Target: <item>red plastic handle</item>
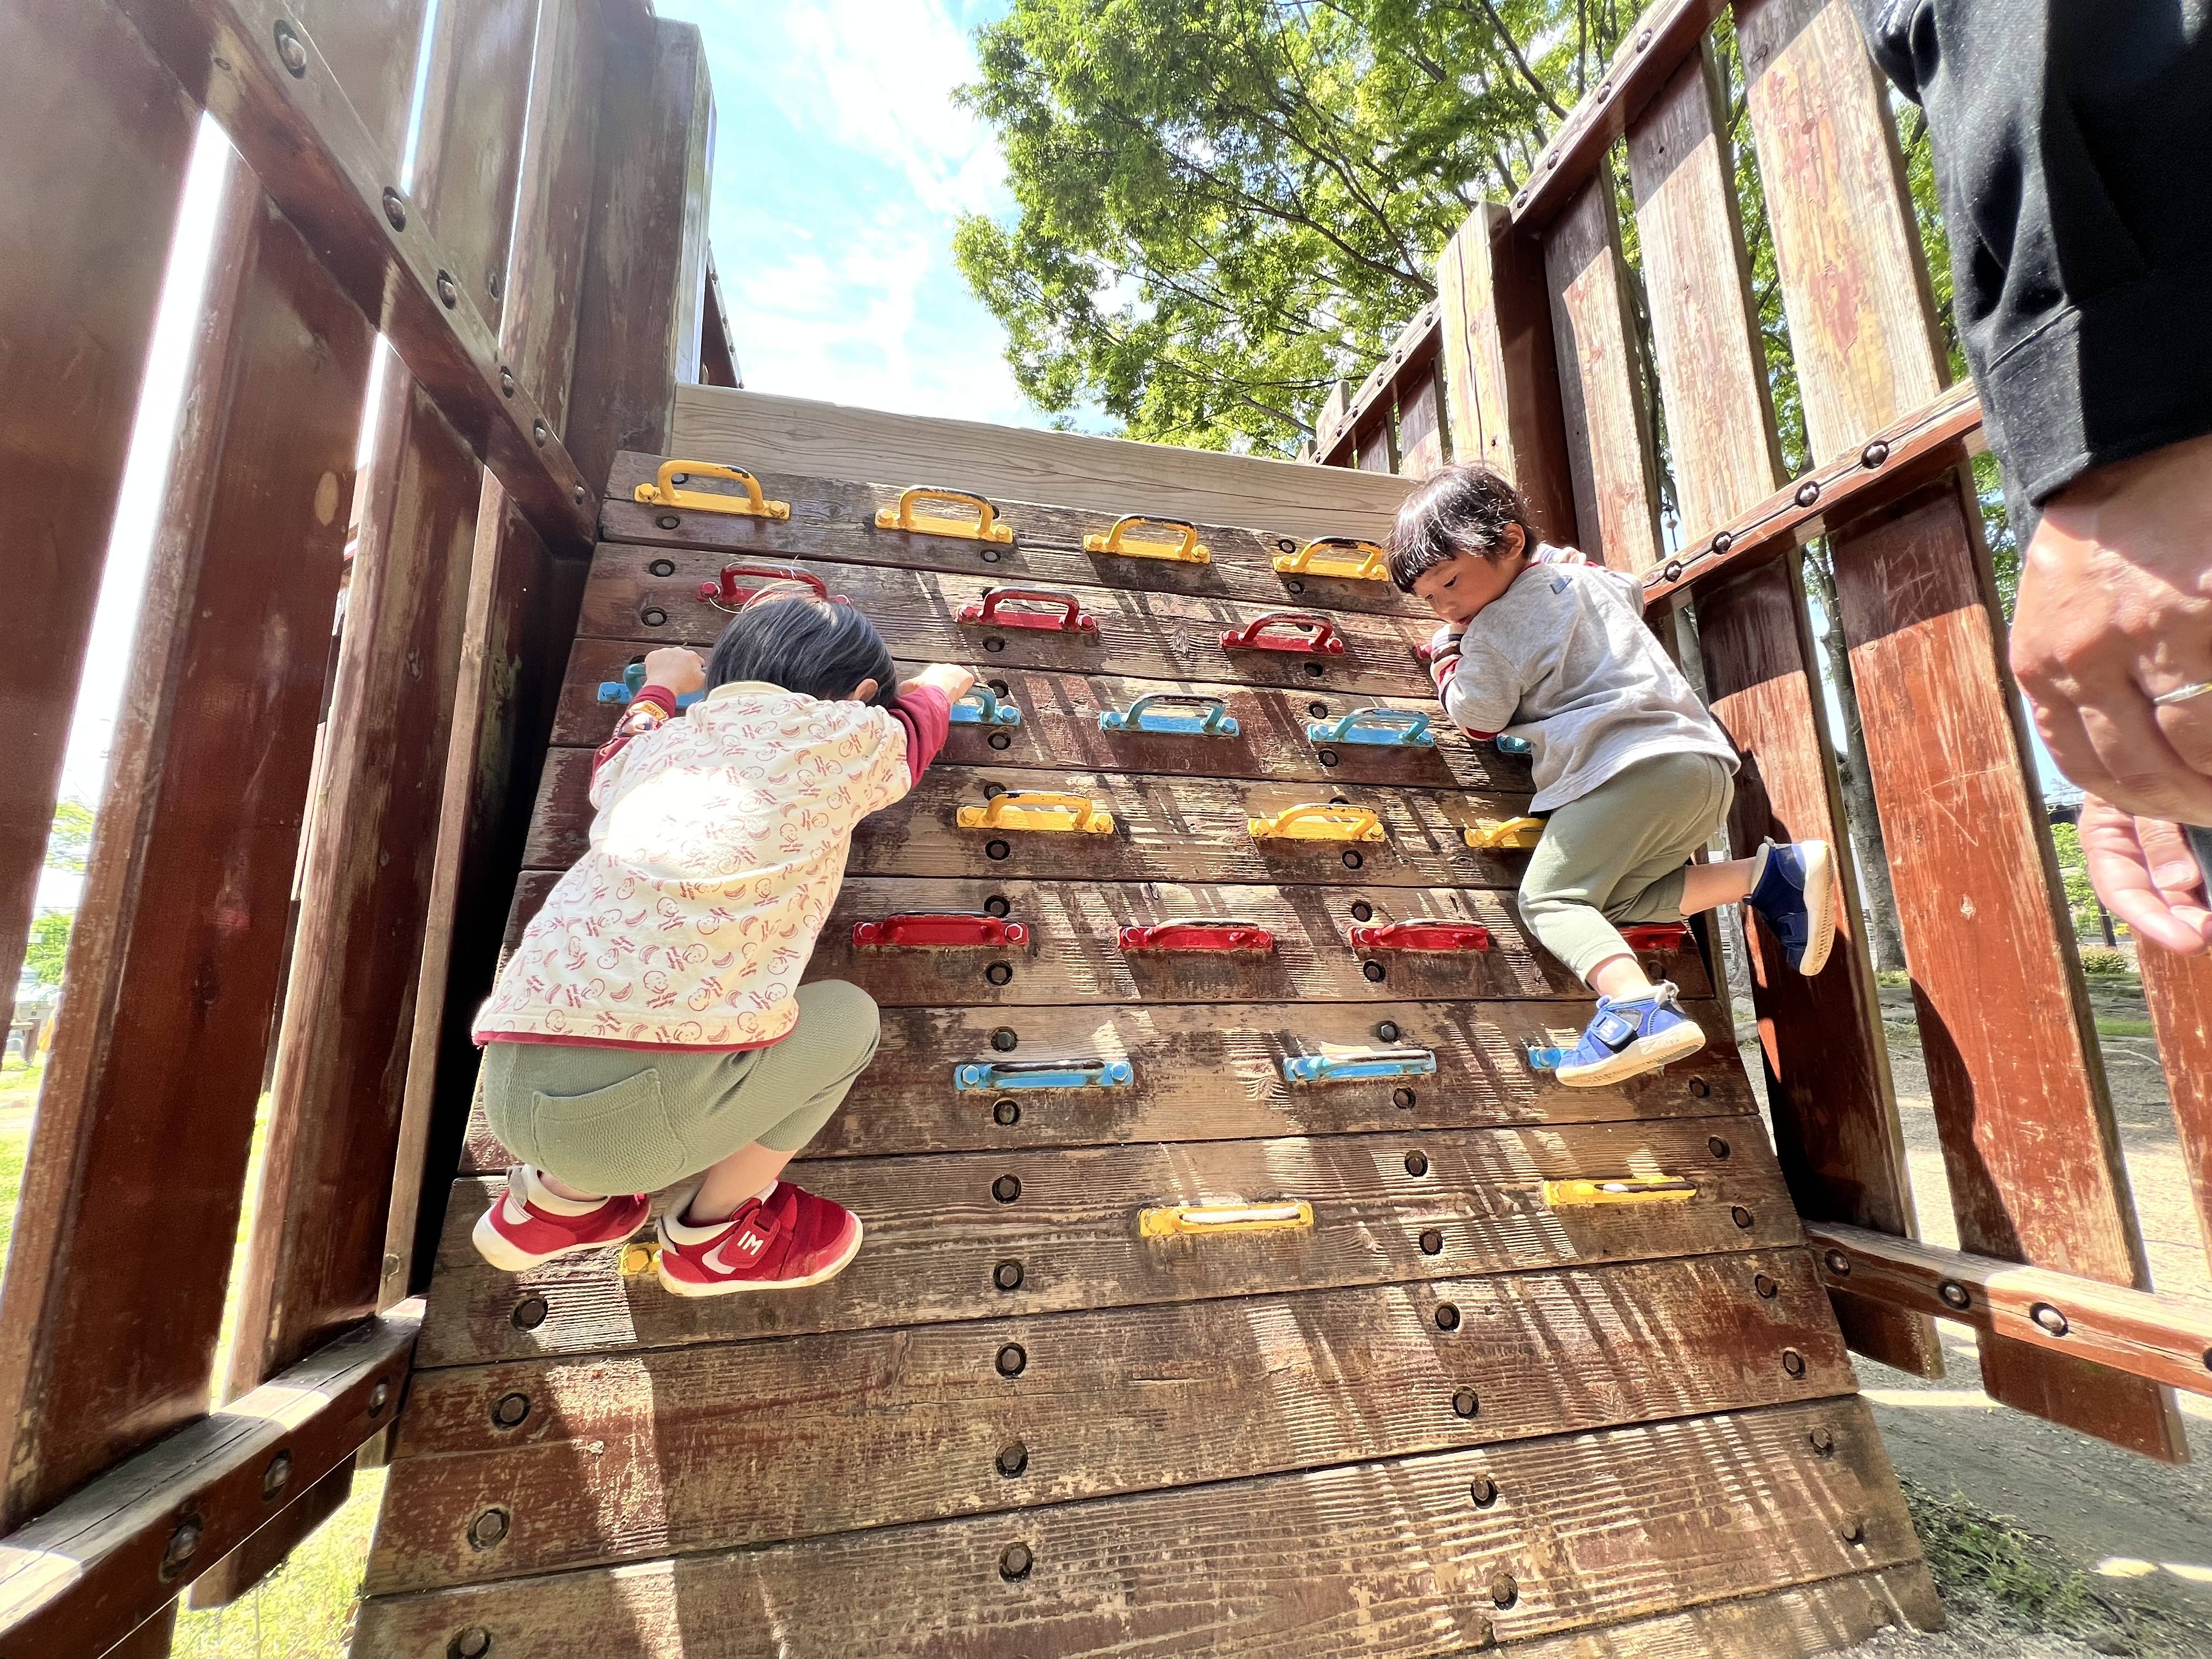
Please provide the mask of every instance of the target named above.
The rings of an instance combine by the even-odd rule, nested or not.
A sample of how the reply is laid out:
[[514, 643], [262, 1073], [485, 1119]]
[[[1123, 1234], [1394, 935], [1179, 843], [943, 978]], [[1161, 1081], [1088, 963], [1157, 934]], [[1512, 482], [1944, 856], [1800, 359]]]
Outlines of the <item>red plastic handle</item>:
[[[817, 598], [830, 599], [823, 579], [794, 566], [755, 562], [738, 561], [724, 565], [718, 580], [698, 584], [698, 597], [703, 601], [732, 609], [741, 607], [768, 585], [794, 582], [811, 587]], [[751, 586], [742, 586], [740, 579], [749, 577], [763, 579]]]
[[1355, 948], [1425, 951], [1488, 951], [1493, 945], [1490, 929], [1480, 924], [1439, 921], [1408, 921], [1379, 925], [1354, 926], [1350, 931], [1350, 941]]
[[1279, 611], [1256, 617], [1241, 629], [1231, 629], [1221, 635], [1224, 650], [1266, 650], [1315, 654], [1340, 655], [1346, 650], [1331, 620], [1311, 612]]
[[1628, 924], [1620, 928], [1620, 933], [1632, 950], [1640, 952], [1668, 952], [1686, 948], [1691, 941], [1691, 931], [1686, 922]]
[[877, 921], [855, 923], [852, 942], [857, 948], [991, 948], [1025, 945], [1029, 936], [1025, 924], [988, 915], [966, 913], [896, 914]]
[[[988, 591], [981, 601], [963, 608], [959, 619], [964, 623], [1050, 631], [1097, 633], [1097, 620], [1081, 611], [1078, 599], [1070, 595], [1045, 590], [995, 586]], [[1005, 607], [1016, 605], [1045, 607], [1035, 610], [1009, 610]]]
[[1121, 927], [1118, 940], [1123, 951], [1203, 951], [1255, 953], [1271, 953], [1275, 941], [1271, 930], [1255, 925], [1216, 920], [1180, 920], [1149, 926]]

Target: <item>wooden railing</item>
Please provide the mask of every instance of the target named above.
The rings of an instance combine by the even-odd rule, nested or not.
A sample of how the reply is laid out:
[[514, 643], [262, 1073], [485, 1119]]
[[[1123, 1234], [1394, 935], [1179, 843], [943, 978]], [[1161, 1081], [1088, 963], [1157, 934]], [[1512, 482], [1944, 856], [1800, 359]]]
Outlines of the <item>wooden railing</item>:
[[[0, 647], [16, 780], [0, 811], [0, 968], [19, 961], [112, 522], [125, 497], [161, 492], [134, 645], [98, 668], [122, 700], [0, 1304], [0, 1650], [9, 1655], [166, 1652], [178, 1593], [219, 1601], [249, 1585], [346, 1496], [356, 1449], [396, 1415], [414, 1328], [402, 1301], [426, 1272], [474, 1078], [465, 1016], [489, 987], [605, 481], [617, 448], [665, 447], [673, 384], [699, 379], [709, 316], [716, 377], [736, 378], [704, 254], [711, 108], [698, 33], [629, 0], [437, 6], [410, 180], [401, 171], [426, 0], [78, 0], [5, 6], [7, 41], [27, 73], [0, 109], [9, 262], [0, 272], [0, 490], [12, 504]], [[203, 107], [227, 136], [180, 417], [165, 461], [125, 477], [133, 415]], [[246, 1186], [264, 1075], [272, 1075], [260, 1186]], [[388, 343], [365, 470], [355, 463], [373, 371]], [[222, 1411], [213, 1366], [227, 1304], [237, 1318]], [[253, 1230], [240, 1283], [230, 1282], [234, 1242], [249, 1202]]]
[[[1846, 833], [1796, 550], [1826, 536], [1855, 679], [1961, 1250], [1920, 1244], [1856, 883], [1845, 871], [1838, 948], [1820, 975], [1799, 978], [1753, 933], [1753, 985], [1780, 1154], [1851, 1345], [1906, 1370], [1941, 1374], [1931, 1314], [1976, 1329], [1987, 1391], [2001, 1401], [2161, 1458], [2186, 1455], [2171, 1388], [2212, 1392], [2212, 1334], [2201, 1310], [2148, 1293], [2143, 1248], [2042, 812], [1971, 476], [1962, 466], [1983, 441], [1973, 390], [1949, 380], [1888, 102], [1844, 0], [1736, 0], [1733, 20], [1814, 466], [1786, 477], [1749, 276], [1711, 0], [1666, 0], [1645, 11], [1608, 71], [1562, 125], [1511, 204], [1481, 208], [1445, 249], [1437, 272], [1450, 452], [1515, 477], [1551, 533], [1642, 578], [1655, 616], [1692, 601], [1712, 706], [1746, 757], [1732, 828], [1736, 845], [1817, 836], [1843, 845]], [[2190, 1179], [2212, 1233], [2212, 969], [2143, 945], [2140, 952]], [[1615, 155], [1625, 159], [1643, 258], [1650, 343], [1686, 538], [1670, 550], [1662, 534], [1650, 384], [1615, 206]]]
[[1347, 397], [1333, 396], [1319, 420], [1311, 459], [1327, 465], [1424, 477], [1449, 459], [1443, 420], [1443, 369], [1438, 306], [1432, 302], [1419, 313], [1358, 389]]

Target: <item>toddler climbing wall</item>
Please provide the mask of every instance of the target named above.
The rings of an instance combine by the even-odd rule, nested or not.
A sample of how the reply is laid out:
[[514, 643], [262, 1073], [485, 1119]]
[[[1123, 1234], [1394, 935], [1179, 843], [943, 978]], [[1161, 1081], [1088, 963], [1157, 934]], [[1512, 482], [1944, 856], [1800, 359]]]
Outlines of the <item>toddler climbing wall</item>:
[[1686, 933], [1644, 941], [1713, 1040], [1692, 1060], [1617, 1090], [1563, 1091], [1527, 1053], [1580, 1028], [1588, 994], [1522, 931], [1511, 904], [1528, 767], [1440, 724], [1417, 651], [1432, 626], [1381, 576], [1371, 500], [1332, 533], [1310, 503], [1225, 525], [1195, 455], [1104, 507], [1095, 478], [1048, 504], [969, 499], [887, 443], [874, 459], [817, 448], [823, 477], [758, 459], [757, 491], [696, 461], [624, 454], [615, 468], [532, 830], [514, 932], [586, 842], [589, 766], [645, 650], [707, 644], [751, 590], [793, 576], [866, 611], [905, 665], [966, 661], [982, 674], [940, 761], [905, 801], [866, 822], [808, 975], [857, 981], [884, 1007], [882, 1053], [792, 1176], [860, 1214], [867, 1242], [843, 1276], [811, 1291], [696, 1301], [667, 1296], [636, 1245], [511, 1277], [487, 1267], [467, 1240], [508, 1158], [477, 1126], [453, 1196], [355, 1639], [356, 1656], [1049, 1656], [1544, 1654], [1809, 1655], [1936, 1612], [1915, 1540], [1751, 1097], [1706, 959]]

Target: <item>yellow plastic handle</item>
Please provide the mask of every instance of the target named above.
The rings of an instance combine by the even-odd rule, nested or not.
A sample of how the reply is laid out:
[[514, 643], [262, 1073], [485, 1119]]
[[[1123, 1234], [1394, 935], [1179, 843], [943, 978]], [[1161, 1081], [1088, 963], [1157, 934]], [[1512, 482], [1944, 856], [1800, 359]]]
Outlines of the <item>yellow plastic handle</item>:
[[1463, 830], [1463, 838], [1468, 847], [1486, 850], [1528, 850], [1538, 845], [1545, 825], [1542, 819], [1522, 816], [1510, 820], [1478, 819], [1474, 825]]
[[1376, 811], [1328, 804], [1297, 804], [1267, 817], [1249, 818], [1249, 830], [1255, 839], [1285, 838], [1340, 841], [1382, 842], [1389, 839]]
[[[790, 519], [789, 503], [765, 500], [760, 483], [753, 475], [743, 469], [715, 464], [670, 459], [659, 464], [655, 484], [637, 486], [633, 495], [639, 503], [704, 513], [756, 516], [780, 521]], [[675, 480], [678, 473], [740, 483], [745, 488], [744, 497], [678, 489]]]
[[[878, 509], [874, 521], [878, 529], [965, 538], [996, 544], [1010, 544], [1014, 538], [1011, 528], [997, 521], [997, 509], [987, 498], [969, 491], [916, 485], [902, 491], [896, 509]], [[930, 501], [969, 507], [978, 514], [975, 522], [933, 514], [916, 514], [916, 503]]]
[[957, 822], [962, 829], [1022, 830], [1049, 833], [1083, 832], [1098, 834], [1110, 833], [1115, 826], [1111, 813], [1094, 807], [1089, 798], [1060, 793], [1008, 791], [994, 797], [983, 806], [963, 806], [957, 812]]
[[1694, 1182], [1678, 1177], [1662, 1175], [1601, 1179], [1549, 1180], [1542, 1184], [1544, 1203], [1553, 1208], [1596, 1206], [1689, 1201], [1696, 1196], [1698, 1189]]
[[1374, 543], [1352, 538], [1334, 537], [1315, 539], [1294, 553], [1276, 555], [1273, 566], [1278, 573], [1368, 580], [1389, 579], [1386, 550]]
[[[1145, 515], [1128, 515], [1118, 519], [1106, 535], [1089, 534], [1084, 540], [1087, 552], [1196, 563], [1210, 562], [1210, 550], [1200, 543], [1195, 526], [1185, 521], [1150, 518]], [[1126, 539], [1127, 531], [1133, 527], [1147, 524], [1180, 532], [1179, 540], [1173, 544]]]
[[1297, 1200], [1263, 1206], [1212, 1206], [1183, 1205], [1147, 1207], [1139, 1212], [1139, 1231], [1141, 1237], [1158, 1238], [1311, 1229], [1315, 1217], [1310, 1202]]

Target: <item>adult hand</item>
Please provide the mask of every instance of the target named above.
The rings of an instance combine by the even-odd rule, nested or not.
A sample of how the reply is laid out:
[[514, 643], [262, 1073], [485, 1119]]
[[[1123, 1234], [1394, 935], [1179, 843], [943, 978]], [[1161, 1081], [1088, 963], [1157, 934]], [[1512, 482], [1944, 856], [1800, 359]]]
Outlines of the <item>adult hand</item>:
[[647, 653], [644, 659], [646, 684], [663, 687], [679, 697], [703, 689], [705, 678], [704, 664], [697, 653], [685, 647], [665, 647]]
[[2132, 816], [2092, 794], [2084, 799], [2079, 828], [2085, 861], [2093, 886], [2108, 909], [2134, 929], [2140, 938], [2180, 955], [2199, 955], [2212, 951], [2212, 917], [2203, 877], [2178, 826], [2170, 822]]
[[2025, 556], [2011, 641], [2011, 660], [2057, 765], [2083, 788], [2137, 817], [2212, 823], [2212, 435], [2188, 441], [2094, 471], [2051, 498]]

